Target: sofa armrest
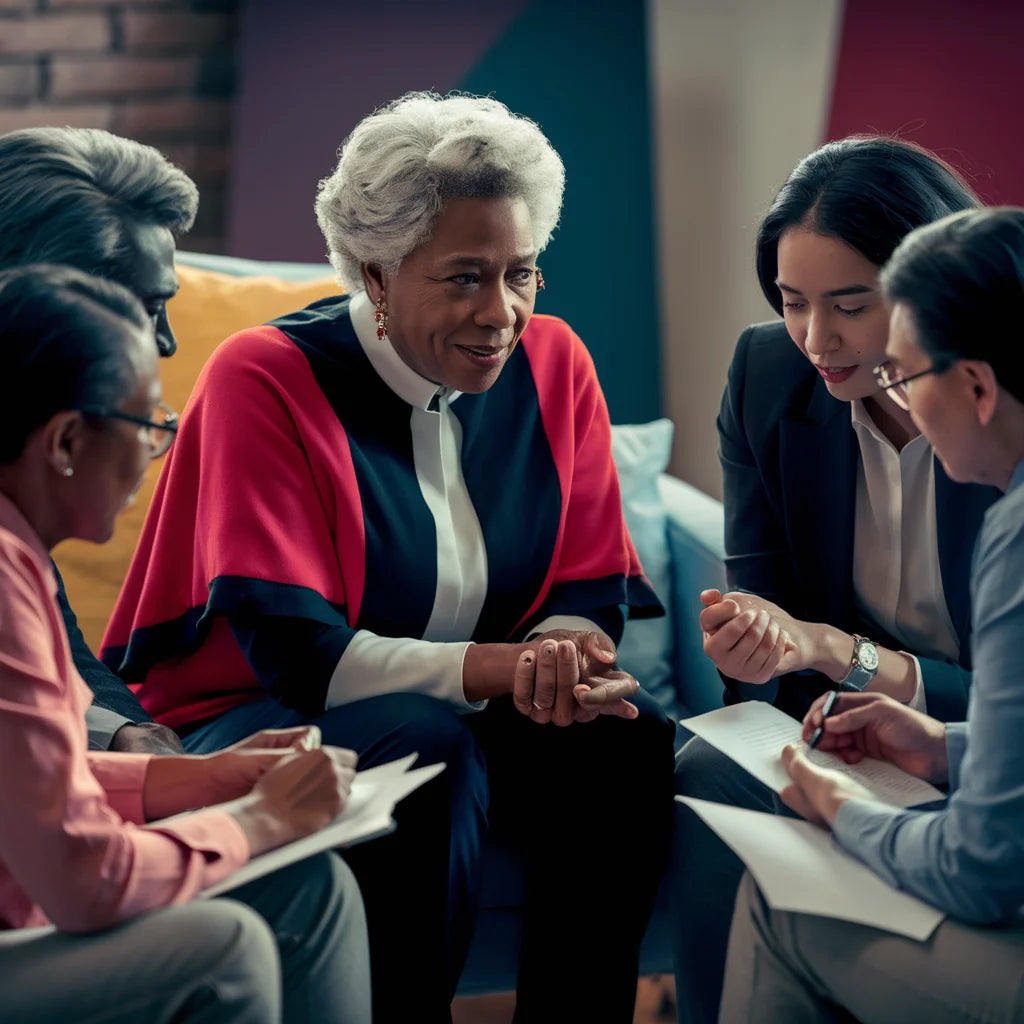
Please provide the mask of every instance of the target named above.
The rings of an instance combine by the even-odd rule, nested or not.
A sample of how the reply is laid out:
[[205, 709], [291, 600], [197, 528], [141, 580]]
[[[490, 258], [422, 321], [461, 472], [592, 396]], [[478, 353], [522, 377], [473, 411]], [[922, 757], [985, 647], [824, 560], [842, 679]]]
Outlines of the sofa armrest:
[[724, 516], [721, 502], [679, 479], [663, 473], [657, 483], [666, 511], [668, 540], [672, 570], [672, 596], [674, 643], [674, 670], [680, 714], [697, 714], [722, 706], [723, 684], [712, 662], [704, 655], [698, 618], [700, 609], [699, 593], [708, 588], [725, 589], [724, 553]]

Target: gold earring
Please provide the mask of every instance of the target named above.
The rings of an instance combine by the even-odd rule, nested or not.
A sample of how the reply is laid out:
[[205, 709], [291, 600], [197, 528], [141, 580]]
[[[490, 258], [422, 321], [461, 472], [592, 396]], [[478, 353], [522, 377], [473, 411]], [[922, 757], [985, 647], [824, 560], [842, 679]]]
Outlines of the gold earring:
[[374, 318], [377, 324], [377, 336], [380, 341], [387, 341], [387, 336], [388, 314], [386, 306], [386, 300], [383, 292], [376, 302], [375, 309]]
[[535, 268], [536, 283], [537, 291], [543, 291], [545, 288], [545, 283], [542, 271], [539, 267]]

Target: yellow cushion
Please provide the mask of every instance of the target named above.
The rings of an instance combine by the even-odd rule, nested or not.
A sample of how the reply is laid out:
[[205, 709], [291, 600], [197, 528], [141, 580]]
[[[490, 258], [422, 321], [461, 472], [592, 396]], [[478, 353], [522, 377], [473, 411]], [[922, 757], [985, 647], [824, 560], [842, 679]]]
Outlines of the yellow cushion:
[[[177, 267], [181, 288], [167, 308], [178, 343], [178, 352], [160, 365], [165, 402], [180, 411], [188, 398], [202, 365], [220, 341], [238, 331], [298, 309], [323, 296], [339, 292], [339, 285], [329, 277], [302, 283], [286, 282], [270, 277], [238, 277], [181, 265]], [[112, 540], [103, 546], [70, 539], [54, 552], [72, 605], [89, 646], [96, 652], [131, 559], [163, 460], [154, 461], [133, 505], [120, 515]]]

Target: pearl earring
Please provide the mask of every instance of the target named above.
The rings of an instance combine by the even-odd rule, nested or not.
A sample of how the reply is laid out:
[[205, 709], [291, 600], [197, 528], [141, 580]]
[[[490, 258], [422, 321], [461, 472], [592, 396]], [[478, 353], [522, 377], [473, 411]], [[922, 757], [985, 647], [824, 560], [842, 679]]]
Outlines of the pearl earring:
[[74, 474], [74, 470], [72, 466], [66, 466], [62, 471], [62, 475], [66, 478], [71, 478]]

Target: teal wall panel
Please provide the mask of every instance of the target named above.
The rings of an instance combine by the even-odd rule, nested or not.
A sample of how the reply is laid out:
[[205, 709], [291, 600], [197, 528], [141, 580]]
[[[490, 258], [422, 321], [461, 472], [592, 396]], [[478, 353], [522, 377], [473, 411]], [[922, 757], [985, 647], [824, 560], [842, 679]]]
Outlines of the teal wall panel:
[[538, 122], [564, 160], [567, 173], [566, 197], [560, 226], [541, 260], [548, 286], [538, 302], [538, 310], [564, 317], [582, 337], [594, 357], [614, 422], [642, 422], [660, 415], [658, 306], [645, 8], [641, 0], [602, 0], [600, 4], [560, 3], [555, 0], [531, 0], [456, 86], [470, 92], [491, 95]]

